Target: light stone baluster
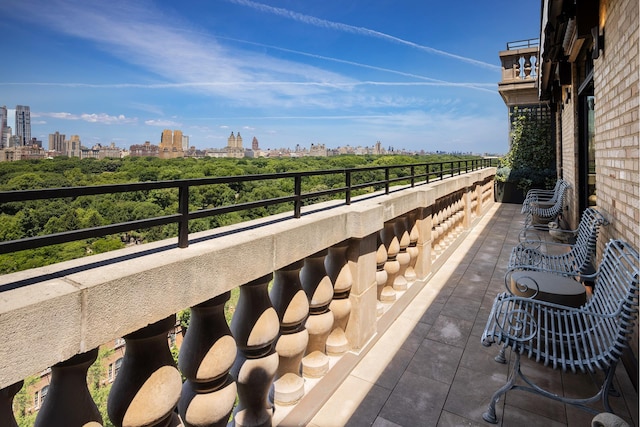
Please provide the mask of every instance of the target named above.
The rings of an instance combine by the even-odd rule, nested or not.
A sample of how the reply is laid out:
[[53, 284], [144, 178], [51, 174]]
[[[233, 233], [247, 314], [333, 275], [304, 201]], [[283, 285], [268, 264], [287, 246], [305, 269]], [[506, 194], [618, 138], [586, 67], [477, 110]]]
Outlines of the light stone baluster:
[[182, 395], [178, 405], [179, 413], [186, 426], [226, 426], [234, 406], [237, 393], [236, 384], [229, 373], [234, 363], [237, 353], [236, 344], [224, 315], [224, 305], [230, 298], [230, 291], [190, 308], [191, 310], [190, 321], [180, 350], [178, 364], [181, 371], [186, 378], [182, 388]]
[[334, 323], [333, 328], [327, 339], [326, 346], [326, 352], [330, 355], [342, 355], [350, 349], [350, 344], [346, 336], [346, 331], [352, 307], [349, 297], [350, 291], [353, 284], [353, 277], [347, 261], [347, 251], [349, 247], [349, 241], [347, 240], [329, 248], [327, 257], [325, 259], [325, 266], [327, 273], [333, 284], [334, 290], [333, 298], [330, 304], [330, 309], [334, 316]]
[[394, 231], [399, 243], [399, 250], [396, 258], [399, 264], [399, 270], [398, 274], [394, 280], [393, 286], [396, 291], [405, 291], [408, 287], [408, 281], [405, 276], [405, 274], [410, 262], [410, 254], [406, 251], [410, 243], [410, 239], [407, 224], [407, 219], [406, 215], [402, 215], [394, 220]]
[[35, 427], [48, 426], [75, 426], [96, 427], [104, 425], [99, 411], [89, 392], [87, 384], [87, 373], [90, 366], [97, 358], [99, 349], [97, 348], [88, 352], [76, 355], [65, 361], [54, 365], [51, 369], [51, 381], [47, 398], [38, 412], [35, 423]]
[[400, 248], [399, 240], [396, 235], [394, 223], [392, 220], [384, 223], [383, 228], [381, 231], [383, 242], [387, 251], [387, 261], [384, 268], [387, 272], [387, 281], [382, 295], [386, 297], [381, 301], [386, 302], [392, 302], [396, 300], [396, 295], [394, 285], [396, 278], [399, 274], [400, 270], [400, 264], [397, 258]]
[[386, 284], [389, 275], [385, 269], [385, 265], [387, 261], [387, 251], [381, 237], [381, 231], [377, 235], [376, 267], [377, 300], [377, 304], [376, 311], [378, 316], [382, 315], [384, 310], [383, 302], [389, 302], [384, 298], [391, 298], [391, 302], [395, 300], [395, 293], [392, 289], [385, 294]]
[[329, 359], [326, 353], [326, 341], [334, 323], [334, 316], [329, 307], [333, 297], [333, 285], [326, 271], [324, 261], [329, 250], [325, 249], [306, 258], [300, 273], [301, 284], [308, 298], [310, 312], [305, 325], [309, 335], [309, 343], [307, 347], [306, 354], [302, 361], [303, 376], [313, 378], [320, 378], [329, 371]]
[[108, 398], [108, 415], [114, 425], [131, 427], [144, 426], [180, 426], [182, 422], [174, 411], [179, 400], [182, 386], [181, 374], [176, 367], [170, 351], [167, 338], [168, 334], [175, 326], [176, 318], [175, 314], [143, 328], [124, 337], [126, 349], [121, 368], [114, 382]]
[[409, 264], [404, 274], [406, 280], [410, 283], [416, 282], [417, 276], [415, 269], [419, 252], [419, 250], [417, 246], [419, 237], [419, 233], [417, 221], [417, 212], [413, 211], [406, 216], [406, 221], [405, 223], [409, 232], [409, 245], [406, 250], [410, 259]]
[[278, 356], [274, 347], [279, 334], [280, 325], [277, 312], [272, 305], [268, 293], [268, 286], [274, 274], [269, 274], [240, 286], [240, 294], [236, 310], [231, 322], [231, 330], [238, 346], [238, 353], [231, 372], [237, 383], [239, 402], [234, 411], [234, 426], [271, 426], [273, 411], [273, 407], [268, 400], [269, 391], [278, 368]]
[[304, 380], [301, 375], [301, 362], [309, 341], [309, 334], [304, 324], [309, 314], [309, 303], [300, 281], [300, 271], [304, 262], [300, 260], [275, 272], [273, 285], [269, 295], [280, 320], [280, 336], [276, 344], [276, 351], [279, 357], [279, 363], [273, 390], [273, 399], [277, 405], [294, 405], [304, 396]]
[[0, 390], [0, 426], [15, 427], [19, 427], [15, 419], [13, 411], [13, 400], [15, 395], [19, 392], [23, 385], [24, 381], [20, 381]]

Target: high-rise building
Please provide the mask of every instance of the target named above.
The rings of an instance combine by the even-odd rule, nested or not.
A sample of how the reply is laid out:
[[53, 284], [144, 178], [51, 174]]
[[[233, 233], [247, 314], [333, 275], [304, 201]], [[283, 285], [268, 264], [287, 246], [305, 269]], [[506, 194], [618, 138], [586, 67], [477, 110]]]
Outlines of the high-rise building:
[[185, 135], [183, 135], [182, 138], [182, 147], [183, 151], [189, 151], [189, 136]]
[[31, 128], [30, 111], [30, 107], [28, 106], [17, 105], [15, 113], [15, 135], [18, 136], [20, 146], [26, 146], [31, 140]]
[[65, 142], [66, 153], [68, 157], [81, 157], [81, 141], [79, 135], [72, 135], [70, 139]]
[[7, 145], [7, 140], [6, 142], [4, 138], [5, 132], [5, 128], [7, 128], [7, 119], [8, 115], [6, 106], [2, 106], [0, 109], [0, 149], [6, 147]]
[[173, 158], [184, 157], [183, 142], [183, 136], [182, 131], [178, 130], [172, 131], [168, 129], [164, 129], [161, 135], [161, 139], [159, 147], [159, 154], [160, 158]]
[[59, 153], [63, 153], [66, 154], [66, 146], [65, 142], [66, 134], [60, 134], [57, 130], [54, 134], [49, 134], [49, 142], [48, 149], [51, 151], [55, 151]]

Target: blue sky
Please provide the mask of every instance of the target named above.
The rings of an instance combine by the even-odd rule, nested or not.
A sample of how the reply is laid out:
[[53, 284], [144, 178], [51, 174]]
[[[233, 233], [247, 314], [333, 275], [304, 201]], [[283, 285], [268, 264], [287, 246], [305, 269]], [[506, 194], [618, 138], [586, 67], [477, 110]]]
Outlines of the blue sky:
[[230, 132], [241, 133], [246, 148], [255, 135], [263, 148], [296, 147], [318, 143], [333, 147], [348, 145], [372, 146], [377, 141], [397, 149], [503, 153], [508, 149], [507, 110], [496, 88], [500, 77], [499, 51], [506, 49], [506, 42], [539, 37], [540, 3], [504, 0], [447, 2], [427, 0], [184, 0], [180, 1], [0, 0], [0, 106], [30, 105], [32, 114], [32, 134], [47, 145], [49, 133], [79, 134], [84, 145], [116, 143], [122, 149], [148, 140], [157, 145], [162, 129], [181, 129], [198, 149], [224, 147]]

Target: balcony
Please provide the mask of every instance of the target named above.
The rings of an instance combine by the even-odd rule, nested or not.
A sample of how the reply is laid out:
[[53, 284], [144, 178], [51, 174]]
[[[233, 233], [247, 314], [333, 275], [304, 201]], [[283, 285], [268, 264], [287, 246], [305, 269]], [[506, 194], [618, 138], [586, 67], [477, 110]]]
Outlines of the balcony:
[[502, 69], [502, 75], [501, 80], [498, 84], [499, 92], [508, 108], [509, 107], [539, 104], [538, 89], [539, 63], [539, 39], [529, 39], [520, 41], [508, 42], [506, 50], [499, 52]]
[[[493, 168], [486, 168], [423, 185], [401, 187], [374, 197], [355, 198], [352, 204], [325, 202], [293, 219], [286, 214], [190, 235], [188, 247], [177, 247], [175, 242], [157, 242], [0, 277], [0, 322], [3, 332], [0, 373], [0, 425], [8, 425], [15, 383], [52, 366], [52, 382], [38, 420], [39, 425], [79, 425], [100, 421], [85, 388], [87, 371], [99, 345], [124, 337], [126, 354], [109, 396], [109, 416], [115, 425], [179, 425], [181, 419], [195, 425], [225, 425], [232, 410], [235, 425], [447, 425], [478, 425], [492, 393], [505, 382], [509, 366], [492, 361], [497, 349], [480, 345], [480, 337], [493, 297], [504, 288], [503, 277], [510, 249], [515, 244], [522, 222], [519, 206], [493, 203]], [[497, 406], [502, 425], [588, 425], [592, 415], [514, 391]], [[618, 371], [616, 387], [624, 396], [611, 399], [616, 411], [637, 426], [638, 398], [623, 370]], [[190, 306], [192, 314], [176, 370], [165, 338], [175, 325], [175, 313]], [[588, 387], [584, 376], [543, 369], [531, 363], [530, 369], [549, 381], [554, 389], [568, 393]], [[229, 326], [223, 316], [223, 306], [237, 287], [241, 295]], [[266, 403], [275, 401], [275, 411], [268, 410]]]

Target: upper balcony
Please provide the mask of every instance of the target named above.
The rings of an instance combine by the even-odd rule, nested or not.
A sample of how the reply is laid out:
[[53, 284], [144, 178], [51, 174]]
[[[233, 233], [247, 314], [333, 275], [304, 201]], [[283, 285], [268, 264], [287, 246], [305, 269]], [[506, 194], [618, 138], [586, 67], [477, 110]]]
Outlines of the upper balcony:
[[[47, 395], [35, 425], [104, 425], [105, 415], [98, 412], [87, 389], [87, 370], [104, 344], [124, 337], [124, 359], [109, 393], [107, 416], [115, 426], [226, 425], [232, 412], [232, 423], [239, 426], [300, 425], [322, 426], [386, 424], [409, 425], [444, 425], [479, 424], [493, 391], [504, 383], [509, 367], [492, 361], [497, 349], [480, 345], [480, 337], [493, 298], [502, 289], [509, 250], [516, 244], [522, 224], [519, 206], [493, 203], [494, 168], [481, 166], [472, 170], [451, 169], [432, 182], [406, 177], [402, 186], [387, 181], [385, 190], [344, 202], [327, 202], [289, 213], [189, 235], [185, 240], [156, 242], [0, 277], [0, 323], [4, 340], [0, 353], [0, 425], [11, 425], [11, 404], [22, 380], [52, 367]], [[587, 425], [593, 416], [538, 397], [520, 396], [514, 391], [498, 409], [503, 425]], [[563, 374], [531, 364], [531, 369], [551, 383], [558, 392], [573, 393], [588, 387], [588, 375]], [[616, 412], [637, 425], [638, 397], [623, 372], [615, 385], [624, 397], [612, 399]], [[175, 330], [177, 312], [191, 307], [191, 318], [175, 365], [166, 336]], [[233, 292], [240, 293], [229, 322], [225, 319], [224, 308]]]
[[499, 52], [502, 68], [502, 76], [501, 80], [498, 84], [499, 91], [505, 103], [509, 107], [519, 105], [539, 104], [538, 90], [539, 60], [539, 39], [528, 39], [507, 43], [507, 49]]

